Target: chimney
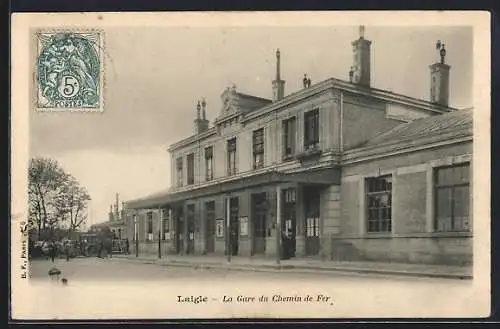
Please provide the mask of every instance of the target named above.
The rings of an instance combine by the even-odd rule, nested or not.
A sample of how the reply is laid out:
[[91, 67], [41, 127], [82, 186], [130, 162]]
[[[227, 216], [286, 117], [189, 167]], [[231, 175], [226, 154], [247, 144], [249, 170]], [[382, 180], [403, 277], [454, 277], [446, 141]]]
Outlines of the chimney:
[[284, 91], [285, 81], [281, 80], [280, 69], [280, 51], [281, 50], [277, 49], [276, 54], [276, 75], [275, 80], [272, 81], [273, 96], [272, 100], [274, 101], [272, 102], [278, 101], [284, 98]]
[[449, 106], [449, 76], [451, 67], [445, 63], [446, 52], [445, 45], [439, 39], [436, 43], [436, 49], [439, 53], [440, 57], [440, 61], [430, 65], [431, 80], [430, 93], [430, 101], [437, 104], [444, 106]]
[[207, 104], [204, 98], [203, 99], [200, 104], [200, 101], [197, 102], [196, 112], [195, 127], [195, 134], [199, 134], [207, 130], [209, 126], [209, 122], [206, 117], [206, 106]]
[[119, 220], [119, 195], [117, 192], [116, 194], [115, 211], [115, 220]]
[[359, 38], [352, 42], [353, 50], [353, 65], [350, 72], [350, 78], [351, 82], [357, 84], [365, 86], [370, 88], [370, 73], [371, 69], [370, 65], [371, 49], [371, 41], [367, 40], [364, 36], [365, 30], [364, 26], [359, 26]]
[[109, 221], [113, 221], [114, 217], [113, 212], [113, 205], [110, 205], [110, 210], [108, 214], [109, 216]]

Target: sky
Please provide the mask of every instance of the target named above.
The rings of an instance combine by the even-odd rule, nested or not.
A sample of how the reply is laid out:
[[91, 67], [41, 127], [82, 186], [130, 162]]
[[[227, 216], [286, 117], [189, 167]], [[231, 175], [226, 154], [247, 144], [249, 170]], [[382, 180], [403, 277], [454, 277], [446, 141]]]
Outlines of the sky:
[[[104, 61], [105, 73], [104, 111], [100, 113], [40, 112], [30, 111], [30, 155], [54, 158], [88, 190], [92, 199], [89, 223], [107, 221], [109, 208], [118, 192], [122, 201], [137, 198], [170, 187], [170, 166], [167, 146], [193, 133], [197, 101], [203, 98], [207, 101], [207, 117], [212, 122], [221, 108], [220, 96], [226, 87], [235, 84], [240, 92], [271, 99], [271, 85], [275, 72], [275, 52], [278, 47], [281, 53], [281, 78], [286, 81], [285, 95], [302, 89], [301, 80], [305, 72], [312, 80], [313, 84], [332, 77], [347, 80], [349, 68], [352, 64], [352, 41], [358, 38], [358, 27], [253, 27], [109, 27], [105, 29]], [[446, 45], [447, 53], [446, 61], [451, 66], [450, 79], [450, 106], [460, 108], [473, 106], [472, 92], [473, 32], [472, 27], [374, 27], [366, 26], [364, 37], [372, 41], [371, 70], [371, 82], [373, 87], [428, 100], [430, 79], [429, 66], [440, 59], [435, 47], [436, 40], [441, 40]]]

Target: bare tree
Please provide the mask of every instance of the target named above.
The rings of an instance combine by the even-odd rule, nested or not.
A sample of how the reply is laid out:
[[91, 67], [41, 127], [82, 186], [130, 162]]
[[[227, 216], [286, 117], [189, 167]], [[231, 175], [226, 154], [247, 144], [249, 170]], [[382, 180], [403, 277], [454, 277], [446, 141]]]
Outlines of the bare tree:
[[56, 227], [57, 229], [66, 219], [69, 223], [69, 227], [74, 230], [80, 226], [85, 219], [86, 214], [87, 202], [90, 198], [84, 188], [79, 185], [75, 178], [65, 172], [55, 160], [48, 158], [33, 158], [30, 162], [28, 177], [29, 181], [28, 194], [29, 192], [29, 222], [32, 228], [37, 228], [39, 237], [42, 231], [49, 229], [52, 233]]
[[87, 208], [90, 197], [85, 188], [79, 185], [79, 184], [73, 176], [69, 175], [61, 188], [61, 192], [55, 199], [55, 206], [58, 219], [59, 217], [67, 225], [70, 232], [77, 230], [83, 224], [87, 217]]

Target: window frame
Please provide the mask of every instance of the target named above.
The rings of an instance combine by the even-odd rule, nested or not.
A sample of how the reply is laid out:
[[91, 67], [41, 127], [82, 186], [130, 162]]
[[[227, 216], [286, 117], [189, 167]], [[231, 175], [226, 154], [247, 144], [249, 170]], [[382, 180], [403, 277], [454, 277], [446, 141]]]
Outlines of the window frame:
[[176, 158], [176, 175], [177, 187], [182, 187], [183, 185], [183, 174], [184, 172], [183, 167], [184, 167], [183, 162], [183, 157], [181, 156]]
[[[149, 241], [153, 241], [154, 237], [153, 216], [153, 212], [151, 211], [146, 214], [146, 240]], [[149, 238], [150, 236], [151, 234], [151, 239]]]
[[[306, 150], [319, 146], [320, 138], [320, 113], [319, 108], [315, 108], [304, 113], [304, 146]], [[309, 136], [312, 134], [314, 136]]]
[[162, 239], [163, 241], [166, 240], [166, 235], [169, 234], [170, 234], [170, 226], [169, 228], [170, 222], [170, 213], [169, 209], [162, 209]]
[[[432, 168], [432, 190], [433, 196], [432, 200], [433, 204], [432, 229], [434, 233], [468, 233], [472, 232], [472, 226], [470, 212], [470, 200], [467, 200], [469, 213], [467, 214], [468, 228], [461, 227], [460, 229], [456, 229], [456, 219], [454, 215], [456, 198], [454, 189], [467, 187], [468, 192], [466, 197], [470, 199], [471, 177], [471, 170], [470, 172], [471, 165], [469, 161], [464, 162], [448, 165], [436, 166]], [[438, 208], [439, 204], [438, 199], [440, 190], [451, 190], [450, 205], [450, 209], [451, 230], [440, 230], [439, 225]], [[465, 166], [468, 171], [467, 178], [467, 182], [457, 182], [440, 184], [438, 178], [440, 170], [446, 170], [458, 168], [464, 168]], [[453, 180], [457, 180], [455, 176]]]
[[[264, 166], [265, 144], [265, 132], [264, 128], [260, 128], [255, 130], [252, 132], [252, 142], [253, 164], [253, 169], [257, 169], [265, 167]], [[260, 161], [256, 160], [260, 159]]]
[[[364, 192], [365, 203], [364, 207], [365, 221], [365, 232], [368, 234], [392, 234], [394, 229], [393, 216], [393, 205], [394, 183], [394, 175], [391, 173], [390, 173], [377, 176], [365, 177], [364, 182], [365, 187]], [[387, 195], [389, 200], [386, 206], [374, 206], [370, 207], [370, 199], [373, 197], [378, 197]], [[384, 184], [388, 184], [387, 179], [390, 179], [390, 189], [371, 190], [371, 182], [374, 181], [374, 184], [377, 184], [377, 180], [381, 180], [384, 179]], [[370, 215], [371, 210], [376, 212], [377, 217], [373, 219]], [[371, 228], [370, 222], [375, 225], [376, 229]], [[384, 210], [385, 208], [385, 213], [388, 217], [384, 215]]]
[[195, 182], [195, 158], [194, 153], [190, 153], [186, 155], [186, 174], [187, 182], [186, 180], [187, 185], [193, 185]]
[[[236, 136], [232, 138], [227, 140], [227, 172], [228, 176], [236, 175], [237, 171], [237, 141]], [[231, 146], [234, 145], [234, 147]]]
[[283, 143], [283, 147], [282, 152], [283, 159], [287, 159], [291, 158], [295, 155], [296, 151], [296, 141], [297, 125], [297, 121], [296, 116], [292, 116], [292, 117], [282, 120]]
[[208, 146], [204, 148], [205, 162], [205, 179], [206, 181], [210, 181], [214, 179], [213, 166], [213, 146]]

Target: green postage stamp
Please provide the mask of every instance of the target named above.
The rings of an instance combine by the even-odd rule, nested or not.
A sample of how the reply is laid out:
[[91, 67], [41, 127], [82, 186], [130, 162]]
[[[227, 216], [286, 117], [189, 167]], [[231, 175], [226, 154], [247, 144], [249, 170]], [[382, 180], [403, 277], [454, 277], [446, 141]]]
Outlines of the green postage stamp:
[[37, 110], [99, 111], [103, 111], [103, 43], [103, 33], [95, 30], [83, 31], [62, 30], [54, 31], [47, 31], [37, 31], [36, 36], [36, 63], [35, 67], [36, 73], [35, 83], [36, 95], [36, 106]]

